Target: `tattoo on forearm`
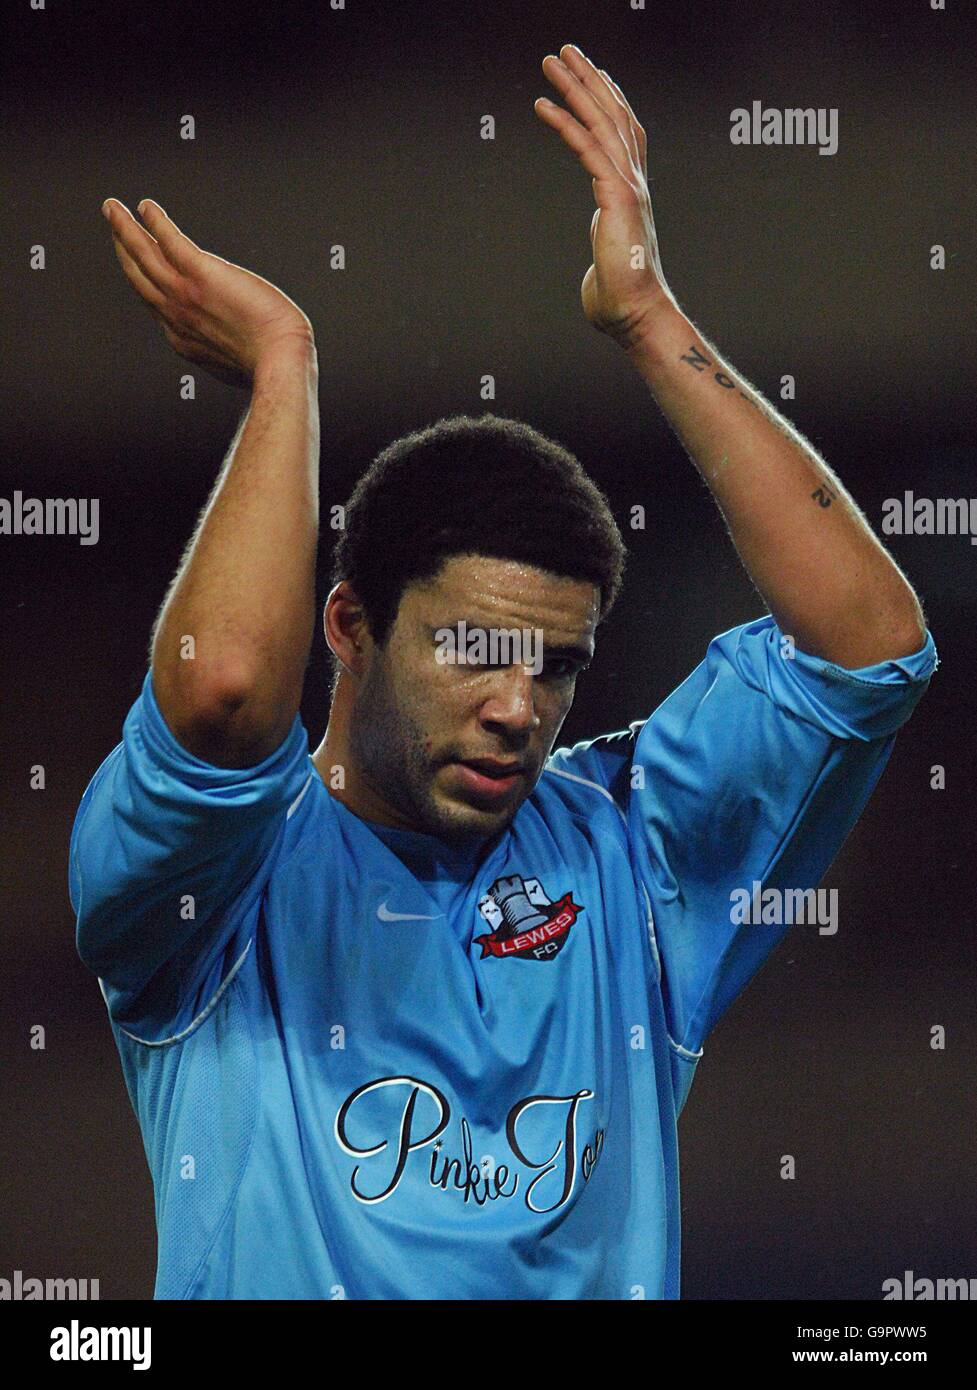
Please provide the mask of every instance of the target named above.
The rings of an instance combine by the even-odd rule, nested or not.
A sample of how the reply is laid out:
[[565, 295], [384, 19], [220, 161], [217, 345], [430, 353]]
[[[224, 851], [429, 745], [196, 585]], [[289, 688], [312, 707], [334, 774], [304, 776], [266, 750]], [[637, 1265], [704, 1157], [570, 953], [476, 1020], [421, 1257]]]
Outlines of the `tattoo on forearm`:
[[[688, 363], [697, 372], [703, 372], [708, 368], [712, 368], [715, 364], [702, 354], [694, 343], [689, 347], [689, 352], [680, 356], [680, 361]], [[725, 390], [736, 390], [740, 396], [756, 408], [760, 409], [759, 404], [749, 395], [741, 389], [737, 387], [735, 381], [726, 373], [720, 370], [713, 372], [713, 379]]]
[[811, 498], [817, 501], [818, 505], [823, 508], [829, 507], [832, 501], [837, 499], [837, 494], [835, 490], [826, 483], [823, 483], [812, 492]]
[[[687, 353], [681, 354], [679, 360], [691, 366], [696, 372], [702, 373], [714, 367], [715, 363], [705, 356], [697, 345], [691, 344]], [[720, 387], [727, 390], [736, 390], [739, 395], [762, 413], [766, 413], [758, 402], [737, 386], [734, 380], [726, 373], [721, 370], [712, 371], [713, 378]], [[837, 492], [827, 482], [823, 482], [809, 495], [822, 508], [830, 507], [832, 501], [837, 500]], [[724, 466], [729, 462], [725, 457], [712, 475], [716, 477]]]
[[709, 363], [707, 358], [703, 356], [694, 345], [690, 346], [689, 353], [681, 356], [680, 360], [687, 362], [697, 370], [701, 372]]

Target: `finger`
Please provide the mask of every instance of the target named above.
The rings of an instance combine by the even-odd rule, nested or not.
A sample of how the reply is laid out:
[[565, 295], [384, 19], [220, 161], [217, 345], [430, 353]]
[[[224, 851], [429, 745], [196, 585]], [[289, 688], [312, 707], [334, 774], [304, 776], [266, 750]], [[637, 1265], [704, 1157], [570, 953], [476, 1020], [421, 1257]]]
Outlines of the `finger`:
[[201, 253], [200, 248], [185, 235], [168, 216], [159, 204], [150, 199], [143, 199], [137, 209], [168, 261], [181, 273], [187, 273], [192, 270]]
[[628, 114], [603, 71], [598, 69], [576, 45], [566, 44], [559, 50], [561, 59], [613, 122], [632, 159], [637, 164], [639, 155], [635, 138], [631, 130]]
[[611, 120], [632, 161], [638, 166], [640, 156], [636, 139], [632, 131], [628, 112], [604, 73], [600, 70], [574, 45], [567, 44], [560, 50], [560, 58]]
[[213, 351], [194, 337], [183, 333], [161, 314], [150, 307], [150, 311], [160, 324], [167, 344], [181, 357], [195, 365], [202, 366], [208, 373], [225, 382], [236, 386], [247, 385], [247, 374], [232, 361]]
[[140, 225], [125, 206], [116, 199], [108, 199], [103, 205], [103, 210], [110, 224], [114, 236], [118, 238], [142, 272], [157, 288], [165, 293], [173, 287], [175, 278], [172, 268], [167, 262], [155, 240], [144, 227]]
[[143, 272], [117, 235], [113, 232], [113, 245], [122, 270], [129, 282], [151, 309], [162, 310], [166, 303], [166, 297]]
[[149, 305], [149, 311], [160, 326], [168, 345], [180, 355], [192, 360], [199, 361], [205, 355], [211, 355], [200, 350], [205, 347], [195, 335], [183, 326], [173, 321], [164, 313]]
[[572, 44], [565, 44], [560, 48], [559, 59], [578, 79], [586, 87], [597, 102], [612, 116], [614, 103], [608, 86], [600, 75], [595, 66], [577, 46]]
[[633, 127], [633, 122], [617, 88], [612, 82], [605, 70], [601, 69], [599, 73], [606, 85], [608, 93], [607, 101], [612, 102], [619, 130], [627, 146], [633, 162], [636, 168], [643, 169], [640, 149], [636, 133]]
[[564, 45], [560, 53], [561, 58], [615, 120], [620, 134], [637, 168], [647, 175], [647, 144], [646, 135], [622, 90], [606, 70], [597, 68], [576, 45]]
[[543, 63], [543, 71], [547, 78], [557, 89], [573, 113], [588, 130], [598, 139], [608, 155], [623, 173], [631, 163], [630, 155], [614, 120], [571, 70], [559, 59], [549, 54]]
[[183, 343], [183, 337], [178, 328], [165, 314], [148, 301], [146, 306], [155, 321], [159, 324], [171, 346], [175, 346], [177, 340]]
[[[595, 135], [583, 126], [567, 111], [544, 98], [539, 98], [535, 104], [535, 111], [545, 122], [558, 131], [565, 142], [579, 157], [583, 166], [592, 176], [595, 182], [594, 195], [603, 205], [607, 203], [607, 191], [625, 182], [621, 173]], [[597, 190], [602, 186], [603, 192]]]
[[620, 87], [605, 70], [600, 70], [603, 76], [627, 113], [632, 131], [637, 142], [640, 166], [643, 172], [647, 173], [647, 143], [646, 132], [637, 119], [626, 97]]
[[632, 129], [631, 123], [623, 106], [617, 99], [615, 95], [611, 93], [615, 104], [616, 116], [619, 132], [627, 150], [634, 168], [639, 171], [643, 171], [640, 148], [635, 134]]

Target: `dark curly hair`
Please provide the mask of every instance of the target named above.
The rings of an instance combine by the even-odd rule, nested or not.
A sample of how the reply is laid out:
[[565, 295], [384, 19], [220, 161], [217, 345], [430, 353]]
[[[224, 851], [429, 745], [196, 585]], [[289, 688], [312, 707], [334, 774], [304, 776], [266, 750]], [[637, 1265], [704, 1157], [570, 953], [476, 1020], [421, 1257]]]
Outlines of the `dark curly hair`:
[[620, 588], [627, 552], [605, 497], [572, 454], [525, 423], [487, 413], [479, 417], [456, 415], [398, 439], [382, 450], [356, 484], [345, 510], [345, 525], [333, 554], [332, 583], [347, 579], [361, 601], [373, 640], [382, 645], [394, 623], [404, 589], [413, 581], [434, 578], [446, 558], [464, 553], [522, 561], [561, 576], [591, 581], [600, 590], [600, 618], [607, 616]]

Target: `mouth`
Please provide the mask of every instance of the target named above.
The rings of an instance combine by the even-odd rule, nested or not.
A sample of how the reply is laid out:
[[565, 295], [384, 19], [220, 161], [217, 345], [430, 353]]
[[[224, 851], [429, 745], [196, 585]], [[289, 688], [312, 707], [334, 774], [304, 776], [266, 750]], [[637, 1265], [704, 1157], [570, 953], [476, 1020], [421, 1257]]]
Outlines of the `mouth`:
[[454, 760], [450, 766], [456, 770], [458, 783], [480, 799], [490, 802], [504, 800], [526, 775], [525, 766], [516, 760], [502, 760], [490, 758]]

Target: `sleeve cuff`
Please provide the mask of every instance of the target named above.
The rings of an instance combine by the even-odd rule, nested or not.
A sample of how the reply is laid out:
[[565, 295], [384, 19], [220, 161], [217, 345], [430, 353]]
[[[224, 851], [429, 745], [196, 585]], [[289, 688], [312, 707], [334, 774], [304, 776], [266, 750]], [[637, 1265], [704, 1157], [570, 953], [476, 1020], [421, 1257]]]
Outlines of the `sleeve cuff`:
[[167, 725], [157, 703], [150, 669], [144, 679], [141, 696], [134, 704], [125, 722], [125, 734], [127, 738], [137, 733], [152, 764], [186, 785], [203, 790], [235, 787], [243, 783], [261, 784], [269, 778], [279, 777], [295, 763], [304, 763], [308, 756], [308, 735], [297, 712], [291, 727], [282, 743], [260, 762], [245, 768], [229, 768], [216, 766], [198, 757], [182, 746]]
[[837, 737], [870, 740], [887, 737], [905, 723], [925, 691], [939, 661], [933, 637], [927, 628], [925, 641], [917, 652], [852, 670], [795, 648], [791, 657], [782, 653], [783, 634], [771, 615], [716, 638], [746, 684], [762, 689], [778, 705]]

